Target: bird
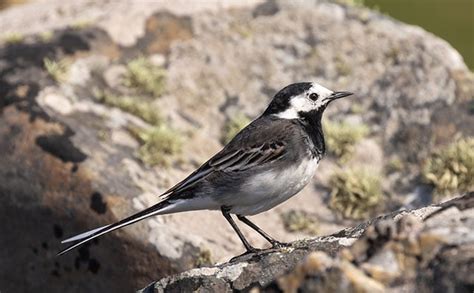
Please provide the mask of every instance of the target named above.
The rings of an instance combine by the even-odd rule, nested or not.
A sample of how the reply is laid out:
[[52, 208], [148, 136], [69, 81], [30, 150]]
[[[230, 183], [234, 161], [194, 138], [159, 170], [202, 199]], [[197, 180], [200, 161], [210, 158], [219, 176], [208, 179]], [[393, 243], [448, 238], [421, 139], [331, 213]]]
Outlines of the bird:
[[246, 250], [245, 254], [261, 251], [249, 244], [231, 215], [254, 230], [269, 242], [273, 248], [283, 248], [286, 244], [275, 239], [252, 222], [246, 217], [264, 212], [284, 202], [299, 192], [309, 183], [326, 151], [323, 131], [321, 122], [324, 111], [331, 102], [354, 94], [346, 91], [332, 91], [315, 82], [297, 82], [289, 85], [277, 92], [263, 113], [235, 135], [233, 139], [217, 153], [187, 177], [160, 195], [161, 201], [120, 221], [65, 239], [61, 243], [74, 243], [57, 254], [64, 254], [100, 236], [153, 216], [189, 211], [204, 210], [219, 210], [236, 233]]

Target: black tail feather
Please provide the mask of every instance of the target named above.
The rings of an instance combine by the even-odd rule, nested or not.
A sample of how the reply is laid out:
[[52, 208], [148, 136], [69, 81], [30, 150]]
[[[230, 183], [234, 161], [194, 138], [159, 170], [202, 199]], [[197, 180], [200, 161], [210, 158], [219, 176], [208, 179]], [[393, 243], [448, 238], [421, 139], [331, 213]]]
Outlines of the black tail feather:
[[105, 226], [101, 228], [97, 228], [87, 232], [83, 233], [62, 241], [62, 243], [70, 242], [74, 241], [78, 241], [78, 242], [60, 251], [57, 255], [62, 255], [81, 245], [109, 232], [116, 230], [134, 223], [149, 217], [159, 214], [161, 210], [171, 204], [168, 200], [165, 200], [133, 215], [113, 224]]

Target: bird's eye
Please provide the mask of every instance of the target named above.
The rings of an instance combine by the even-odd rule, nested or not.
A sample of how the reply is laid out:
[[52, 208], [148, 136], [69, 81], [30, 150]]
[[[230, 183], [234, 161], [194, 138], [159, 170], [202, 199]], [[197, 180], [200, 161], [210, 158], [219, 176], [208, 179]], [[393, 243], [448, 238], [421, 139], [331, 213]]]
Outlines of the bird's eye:
[[316, 101], [319, 97], [319, 95], [315, 93], [311, 93], [309, 96], [310, 99], [314, 101]]

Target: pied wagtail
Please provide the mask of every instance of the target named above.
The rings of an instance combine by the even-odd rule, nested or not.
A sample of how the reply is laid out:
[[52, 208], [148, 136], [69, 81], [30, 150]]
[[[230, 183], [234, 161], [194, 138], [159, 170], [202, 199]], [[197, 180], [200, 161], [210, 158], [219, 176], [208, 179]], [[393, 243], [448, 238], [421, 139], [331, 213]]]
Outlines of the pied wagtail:
[[152, 216], [195, 210], [220, 210], [240, 238], [248, 253], [257, 251], [245, 238], [230, 215], [235, 214], [239, 220], [249, 226], [271, 243], [273, 247], [280, 247], [284, 244], [274, 239], [245, 217], [266, 211], [285, 201], [300, 191], [312, 178], [321, 159], [326, 151], [321, 123], [322, 115], [328, 104], [337, 99], [351, 95], [351, 92], [334, 92], [315, 83], [303, 82], [289, 85], [277, 93], [263, 114], [238, 133], [224, 148], [185, 179], [161, 195], [162, 201], [121, 221], [86, 232], [62, 241], [62, 243], [77, 242], [57, 254], [63, 254], [99, 236]]

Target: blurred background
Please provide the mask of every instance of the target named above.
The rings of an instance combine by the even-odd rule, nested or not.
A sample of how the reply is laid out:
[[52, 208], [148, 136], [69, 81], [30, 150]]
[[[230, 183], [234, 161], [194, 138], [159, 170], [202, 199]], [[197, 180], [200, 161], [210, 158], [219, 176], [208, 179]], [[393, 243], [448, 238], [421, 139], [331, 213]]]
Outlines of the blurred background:
[[472, 71], [474, 67], [474, 1], [468, 0], [455, 0], [451, 1], [443, 0], [403, 0], [399, 1], [393, 0], [364, 0], [363, 2], [366, 6], [391, 16], [405, 23], [417, 25], [449, 42], [463, 57], [466, 63]]
[[[285, 241], [330, 234], [384, 213], [407, 208], [417, 208], [473, 190], [474, 186], [474, 0], [431, 0], [245, 1], [134, 1], [0, 1], [0, 154], [0, 230], [0, 291], [129, 291], [138, 289], [159, 278], [189, 269], [225, 261], [244, 249], [219, 212], [192, 212], [151, 219], [103, 237], [65, 256], [56, 258], [61, 239], [118, 220], [159, 201], [158, 196], [208, 159], [262, 111], [277, 91], [292, 82], [314, 80], [330, 89], [356, 92], [355, 96], [330, 105], [323, 122], [328, 152], [311, 184], [297, 196], [269, 212], [253, 217], [256, 223], [278, 239]], [[267, 245], [263, 239], [243, 227], [246, 236], [257, 246]]]
[[[434, 34], [448, 41], [460, 53], [471, 70], [474, 68], [474, 2], [470, 0], [388, 0], [356, 0], [355, 2], [380, 12], [391, 16], [400, 21], [410, 24], [417, 25]], [[28, 2], [28, 0], [2, 0], [0, 3], [0, 9], [4, 9], [11, 6]]]

